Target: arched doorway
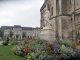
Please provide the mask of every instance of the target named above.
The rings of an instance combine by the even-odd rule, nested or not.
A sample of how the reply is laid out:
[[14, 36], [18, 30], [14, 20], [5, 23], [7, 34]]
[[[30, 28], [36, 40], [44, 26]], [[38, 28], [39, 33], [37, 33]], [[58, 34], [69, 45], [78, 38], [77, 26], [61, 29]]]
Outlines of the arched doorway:
[[16, 35], [17, 40], [19, 36], [20, 35]]

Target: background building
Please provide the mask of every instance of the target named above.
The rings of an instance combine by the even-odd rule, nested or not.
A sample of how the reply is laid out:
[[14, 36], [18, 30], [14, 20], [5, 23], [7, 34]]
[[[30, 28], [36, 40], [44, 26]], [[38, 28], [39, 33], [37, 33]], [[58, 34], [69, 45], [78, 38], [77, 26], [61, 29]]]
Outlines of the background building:
[[44, 4], [42, 6], [40, 10], [41, 14], [41, 21], [40, 19], [41, 23], [41, 28], [45, 27], [44, 26], [44, 16], [43, 18], [44, 14], [44, 11], [45, 13], [44, 9], [47, 4], [48, 11], [50, 12], [50, 23], [52, 27], [53, 31], [54, 30], [56, 38], [55, 36], [55, 38], [61, 39], [59, 38], [66, 40], [73, 40], [80, 41], [80, 3], [79, 5], [80, 0], [44, 0]]
[[1, 26], [1, 27], [4, 31], [4, 37], [7, 37], [5, 38], [10, 37], [9, 34], [11, 30], [13, 33], [12, 39], [13, 38], [23, 39], [22, 38], [22, 33], [25, 32], [26, 32], [26, 37], [24, 38], [28, 39], [26, 38], [31, 38], [36, 37], [34, 35], [38, 34], [39, 36], [40, 32], [39, 33], [32, 33], [35, 31], [39, 30], [40, 31], [39, 28], [26, 27], [22, 27], [19, 25], [16, 25], [12, 26]]
[[36, 27], [37, 28], [32, 28], [33, 32], [32, 31], [33, 35], [32, 33], [34, 39], [35, 38], [40, 38], [40, 28]]

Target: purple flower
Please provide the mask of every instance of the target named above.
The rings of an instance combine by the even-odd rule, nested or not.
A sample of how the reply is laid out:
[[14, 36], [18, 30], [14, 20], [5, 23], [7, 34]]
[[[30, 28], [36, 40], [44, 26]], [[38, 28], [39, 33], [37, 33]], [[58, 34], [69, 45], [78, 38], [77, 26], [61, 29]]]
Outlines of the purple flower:
[[52, 43], [52, 45], [56, 45], [58, 43]]
[[51, 44], [53, 45], [53, 52], [57, 53], [57, 51], [58, 53], [60, 49], [60, 45], [55, 43]]
[[75, 52], [75, 56], [76, 56], [80, 55], [79, 52], [79, 50], [74, 48], [72, 48], [73, 52], [74, 54]]

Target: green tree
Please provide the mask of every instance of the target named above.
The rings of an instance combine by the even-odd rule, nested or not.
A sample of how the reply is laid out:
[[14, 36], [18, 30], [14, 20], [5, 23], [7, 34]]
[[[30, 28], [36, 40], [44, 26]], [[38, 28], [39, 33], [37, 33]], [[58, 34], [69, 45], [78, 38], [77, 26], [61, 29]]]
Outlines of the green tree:
[[4, 34], [4, 32], [0, 27], [0, 37], [2, 38]]
[[13, 33], [11, 30], [9, 34], [12, 39]]
[[22, 35], [23, 38], [27, 37], [26, 36], [26, 32], [23, 32]]

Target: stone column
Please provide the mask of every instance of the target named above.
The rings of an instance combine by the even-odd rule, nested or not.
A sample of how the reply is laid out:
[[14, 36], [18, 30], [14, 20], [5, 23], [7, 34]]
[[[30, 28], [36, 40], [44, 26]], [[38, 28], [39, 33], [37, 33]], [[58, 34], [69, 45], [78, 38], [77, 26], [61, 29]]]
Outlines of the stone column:
[[59, 14], [62, 14], [62, 0], [59, 0]]
[[76, 33], [75, 22], [75, 18], [74, 14], [72, 14], [72, 18], [73, 30], [73, 40], [76, 40]]
[[56, 16], [56, 6], [57, 8], [56, 4], [56, 0], [54, 0], [54, 4], [53, 11], [53, 16]]
[[73, 12], [72, 17], [73, 29], [73, 40], [76, 40], [76, 27], [75, 16], [75, 11], [74, 13], [75, 9], [75, 0], [73, 0], [72, 5], [72, 14]]
[[59, 31], [58, 29], [59, 33], [59, 39], [62, 39], [62, 24], [61, 23], [62, 19], [60, 15], [59, 20]]

